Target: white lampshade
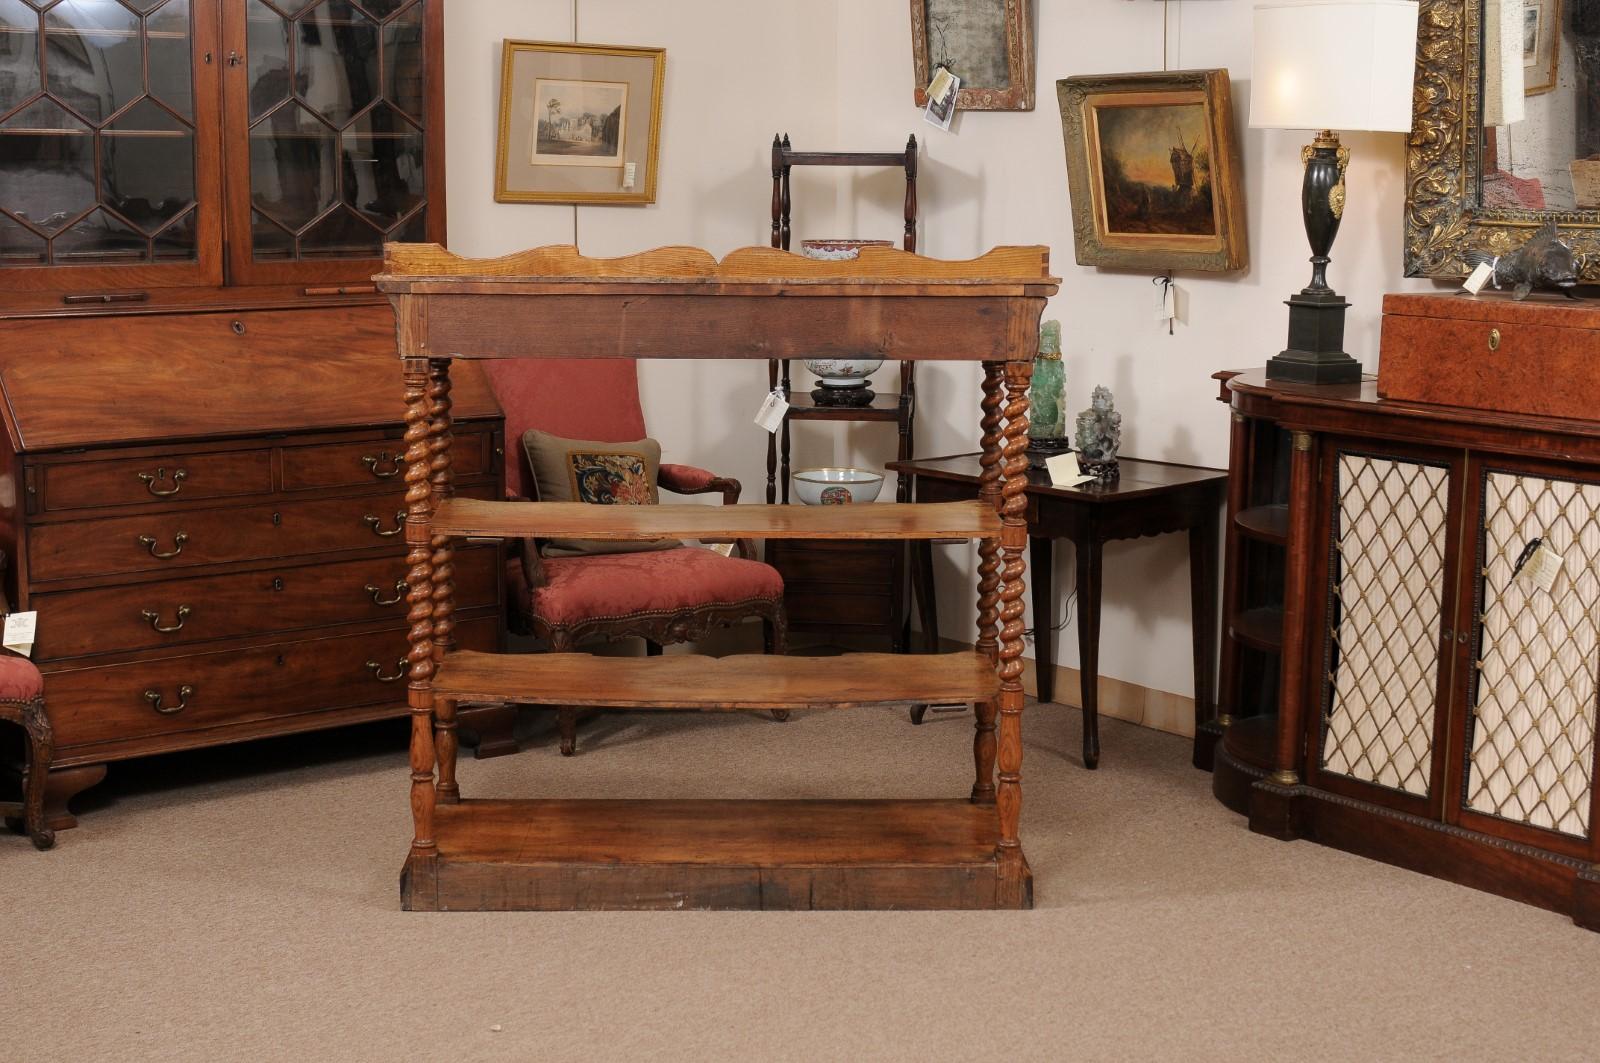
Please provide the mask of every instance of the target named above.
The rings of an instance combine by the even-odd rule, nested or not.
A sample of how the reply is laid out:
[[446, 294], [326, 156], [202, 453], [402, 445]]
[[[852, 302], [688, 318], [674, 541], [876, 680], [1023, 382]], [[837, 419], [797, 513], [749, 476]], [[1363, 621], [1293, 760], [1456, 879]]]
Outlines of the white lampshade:
[[1413, 0], [1259, 0], [1254, 11], [1254, 40], [1249, 123], [1252, 127], [1344, 131], [1409, 131], [1412, 126], [1412, 101], [1419, 5]]

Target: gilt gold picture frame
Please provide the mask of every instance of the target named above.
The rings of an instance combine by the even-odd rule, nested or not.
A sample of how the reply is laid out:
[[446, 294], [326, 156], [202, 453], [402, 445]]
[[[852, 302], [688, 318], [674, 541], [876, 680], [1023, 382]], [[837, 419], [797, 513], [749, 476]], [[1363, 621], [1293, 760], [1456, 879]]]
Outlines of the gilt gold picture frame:
[[495, 195], [496, 202], [640, 205], [656, 202], [665, 48], [505, 40], [503, 48]]

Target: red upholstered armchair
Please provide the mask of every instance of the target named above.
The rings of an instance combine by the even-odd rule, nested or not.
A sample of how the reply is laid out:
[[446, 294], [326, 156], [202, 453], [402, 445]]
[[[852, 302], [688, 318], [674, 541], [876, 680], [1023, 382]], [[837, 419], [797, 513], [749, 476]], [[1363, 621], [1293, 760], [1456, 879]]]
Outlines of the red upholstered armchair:
[[[592, 639], [644, 638], [650, 655], [660, 654], [662, 645], [700, 639], [712, 628], [757, 618], [762, 620], [767, 653], [785, 653], [785, 620], [782, 579], [775, 569], [754, 559], [753, 543], [740, 541], [733, 558], [699, 547], [584, 556], [543, 557], [536, 542], [511, 551], [507, 575], [512, 630], [548, 639], [553, 652], [567, 652]], [[634, 362], [627, 360], [524, 360], [483, 362], [506, 417], [506, 483], [512, 495], [536, 500], [538, 488], [520, 442], [524, 431], [533, 427], [560, 437], [624, 443], [646, 436]], [[741, 484], [696, 467], [661, 463], [658, 480], [660, 491], [681, 494], [720, 494], [724, 505], [737, 503]], [[507, 714], [486, 726], [464, 713], [480, 734], [479, 757], [515, 751]], [[558, 707], [562, 755], [575, 753], [576, 709]]]

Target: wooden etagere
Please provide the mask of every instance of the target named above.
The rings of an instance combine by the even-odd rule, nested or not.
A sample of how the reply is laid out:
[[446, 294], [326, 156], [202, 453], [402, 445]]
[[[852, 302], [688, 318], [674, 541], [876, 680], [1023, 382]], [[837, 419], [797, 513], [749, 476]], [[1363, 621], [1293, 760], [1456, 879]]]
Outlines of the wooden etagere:
[[[405, 381], [411, 784], [414, 837], [402, 877], [403, 905], [410, 910], [1027, 908], [1033, 881], [1019, 841], [1027, 393], [1039, 317], [1055, 286], [1044, 247], [1002, 248], [968, 262], [942, 262], [875, 247], [850, 262], [813, 261], [764, 247], [736, 251], [720, 262], [696, 248], [667, 248], [623, 259], [588, 260], [569, 247], [544, 248], [495, 260], [460, 259], [433, 245], [391, 245], [377, 285], [393, 301]], [[490, 502], [454, 497], [452, 479], [451, 360], [507, 357], [788, 358], [831, 350], [875, 350], [892, 359], [972, 359], [984, 362], [982, 409], [983, 486], [978, 503], [858, 507], [622, 507]], [[980, 541], [977, 652], [930, 657], [859, 654], [818, 662], [780, 657], [602, 659], [573, 654], [512, 657], [456, 650], [454, 571], [457, 539], [538, 536], [625, 540], [667, 536], [914, 540], [959, 537]], [[977, 708], [972, 794], [955, 800], [720, 801], [468, 800], [456, 778], [456, 712], [459, 703], [597, 704], [728, 711], [906, 705], [931, 701], [972, 701]]]

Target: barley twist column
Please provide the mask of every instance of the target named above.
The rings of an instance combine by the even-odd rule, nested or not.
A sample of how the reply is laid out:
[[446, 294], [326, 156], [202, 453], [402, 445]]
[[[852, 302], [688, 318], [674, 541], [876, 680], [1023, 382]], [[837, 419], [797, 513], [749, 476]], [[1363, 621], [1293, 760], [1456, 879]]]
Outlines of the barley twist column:
[[432, 727], [433, 623], [431, 528], [431, 470], [429, 378], [429, 363], [425, 358], [403, 358], [405, 401], [406, 519], [405, 523], [408, 639], [408, 700], [412, 721], [410, 754], [411, 774], [411, 802], [415, 831], [411, 855], [427, 857], [436, 854], [433, 826], [435, 752]]
[[[1002, 503], [1001, 480], [1001, 390], [1004, 368], [1002, 362], [984, 362], [983, 366], [980, 474], [979, 497], [999, 511]], [[998, 659], [1000, 543], [995, 539], [982, 539], [979, 544], [979, 630], [977, 649], [996, 664]], [[974, 802], [991, 803], [995, 797], [994, 775], [996, 751], [995, 724], [996, 705], [992, 700], [975, 704], [974, 766], [976, 775], [971, 797]]]
[[1021, 682], [1024, 622], [1024, 552], [1028, 543], [1026, 509], [1028, 400], [1027, 391], [1032, 375], [1032, 362], [1016, 361], [1005, 363], [1006, 400], [1002, 466], [1001, 546], [1003, 554], [1000, 595], [999, 670], [1000, 680], [998, 754], [999, 781], [996, 799], [1000, 823], [999, 856], [1003, 897], [1009, 903], [1021, 905], [1024, 895], [1025, 867], [1018, 834], [1020, 816], [1022, 743], [1021, 719], [1025, 696]]
[[[450, 359], [430, 359], [429, 401], [430, 503], [433, 510], [453, 494], [451, 449], [453, 444]], [[455, 648], [453, 540], [449, 536], [433, 535], [431, 539], [432, 627], [432, 658], [436, 671], [448, 652]], [[435, 698], [434, 711], [438, 765], [438, 799], [451, 804], [460, 799], [456, 779], [457, 739], [455, 701]]]

